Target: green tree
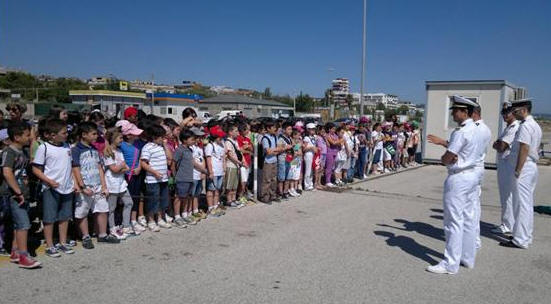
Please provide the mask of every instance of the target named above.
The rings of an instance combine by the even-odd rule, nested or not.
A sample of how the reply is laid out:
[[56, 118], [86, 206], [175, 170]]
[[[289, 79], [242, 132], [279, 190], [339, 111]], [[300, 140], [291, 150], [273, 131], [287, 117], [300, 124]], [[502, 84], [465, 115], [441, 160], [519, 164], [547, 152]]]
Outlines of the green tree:
[[266, 87], [263, 94], [263, 97], [267, 99], [271, 98], [272, 96], [271, 88], [270, 87]]
[[296, 111], [299, 112], [312, 112], [314, 105], [314, 99], [307, 94], [303, 95], [302, 92], [296, 98], [295, 103], [296, 101]]
[[349, 93], [346, 97], [346, 101], [349, 112], [353, 112], [353, 96], [350, 94]]
[[384, 104], [380, 102], [378, 104], [377, 102], [376, 109], [377, 110], [385, 110], [386, 108]]
[[401, 105], [397, 110], [398, 114], [405, 115], [407, 115], [409, 111], [409, 107], [405, 105]]

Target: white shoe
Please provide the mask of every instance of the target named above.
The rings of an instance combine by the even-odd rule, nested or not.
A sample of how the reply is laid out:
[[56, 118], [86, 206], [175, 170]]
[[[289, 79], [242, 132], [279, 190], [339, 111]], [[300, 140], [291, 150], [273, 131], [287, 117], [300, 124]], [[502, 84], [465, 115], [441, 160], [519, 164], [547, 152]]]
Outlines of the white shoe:
[[161, 220], [158, 221], [157, 225], [162, 228], [168, 229], [172, 228], [171, 224], [168, 223], [161, 219]]
[[364, 179], [368, 178], [368, 175], [364, 174], [363, 178], [364, 176]]
[[131, 222], [132, 229], [133, 229], [135, 234], [138, 235], [142, 234], [141, 233], [146, 231], [146, 228], [145, 228], [137, 222], [135, 221], [133, 222]]
[[335, 187], [337, 187], [332, 183], [328, 183], [324, 186], [332, 188]]
[[148, 227], [150, 231], [157, 232], [161, 231], [160, 230], [159, 226], [154, 222], [150, 222], [149, 224], [148, 222]]
[[502, 223], [500, 226], [496, 227], [491, 230], [492, 233], [501, 234], [508, 234], [512, 232], [504, 225]]
[[300, 196], [299, 195], [294, 189], [290, 189], [288, 192], [291, 196], [296, 197]]
[[124, 227], [123, 229], [122, 227], [122, 232], [127, 235], [129, 236], [133, 234], [136, 235], [140, 235], [140, 233], [136, 233], [131, 227]]
[[147, 227], [148, 225], [147, 221], [146, 220], [145, 216], [139, 216], [137, 222], [143, 227]]
[[165, 219], [167, 223], [171, 223], [173, 222], [173, 218], [167, 214], [165, 214]]
[[448, 271], [442, 264], [438, 264], [436, 265], [428, 266], [426, 269], [426, 271], [433, 273], [440, 274], [451, 274], [451, 275], [455, 274], [455, 273]]
[[118, 238], [117, 239], [121, 240], [125, 240], [126, 239], [128, 235], [124, 234], [121, 228], [119, 227], [113, 227], [115, 228], [111, 228], [110, 231], [111, 235], [113, 235]]

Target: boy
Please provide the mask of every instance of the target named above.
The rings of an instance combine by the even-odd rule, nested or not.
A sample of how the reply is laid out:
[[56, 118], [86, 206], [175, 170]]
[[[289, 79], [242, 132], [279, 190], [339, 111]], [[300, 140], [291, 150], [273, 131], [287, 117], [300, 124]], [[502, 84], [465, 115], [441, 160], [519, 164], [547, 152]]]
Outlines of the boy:
[[290, 167], [290, 162], [286, 162], [287, 154], [292, 155], [292, 141], [290, 137], [292, 133], [293, 129], [293, 125], [289, 122], [285, 122], [282, 126], [282, 133], [279, 137], [277, 141], [277, 145], [280, 150], [277, 158], [278, 168], [277, 170], [279, 195], [284, 199], [288, 199], [290, 195], [288, 194], [289, 186], [289, 182], [290, 182], [287, 178]]
[[[175, 218], [174, 222], [178, 227], [183, 228], [187, 227], [187, 224], [196, 224], [196, 222], [191, 215], [192, 213], [192, 200], [191, 195], [193, 184], [193, 150], [192, 148], [195, 144], [195, 136], [189, 129], [181, 132], [179, 137], [182, 144], [175, 150], [174, 156], [174, 160], [171, 166], [171, 171], [175, 173], [176, 193], [179, 198], [175, 200], [174, 207], [174, 212]], [[180, 215], [181, 204], [183, 211]]]
[[[32, 165], [33, 165], [32, 172], [42, 183], [42, 196], [43, 214], [44, 234], [47, 246], [46, 254], [51, 257], [61, 257], [59, 251], [69, 254], [74, 253], [73, 249], [67, 244], [67, 236], [68, 222], [71, 218], [73, 212], [72, 208], [74, 193], [76, 189], [71, 170], [71, 151], [70, 147], [66, 142], [68, 136], [66, 123], [59, 119], [51, 119], [46, 122], [46, 128], [45, 132], [47, 141], [40, 145], [37, 150]], [[58, 222], [59, 240], [59, 244], [54, 247], [53, 240], [54, 223]]]
[[28, 253], [27, 248], [27, 242], [28, 230], [31, 226], [28, 214], [28, 199], [29, 195], [28, 182], [27, 167], [29, 160], [28, 156], [23, 152], [23, 148], [30, 145], [30, 125], [24, 122], [15, 122], [8, 127], [8, 133], [11, 143], [8, 147], [3, 150], [1, 159], [2, 175], [3, 179], [0, 187], [1, 199], [8, 203], [14, 226], [14, 236], [10, 258], [10, 262], [18, 263], [20, 268], [30, 269], [39, 267], [41, 263], [31, 258]]
[[271, 205], [271, 201], [281, 202], [276, 193], [278, 182], [276, 179], [278, 173], [277, 170], [277, 155], [287, 147], [277, 147], [277, 138], [276, 136], [277, 128], [273, 121], [267, 121], [265, 127], [267, 134], [262, 137], [261, 142], [264, 156], [264, 160], [262, 176], [262, 182], [261, 201], [266, 204]]
[[[154, 124], [149, 127], [147, 131], [150, 141], [143, 148], [141, 154], [141, 166], [146, 173], [145, 181], [146, 185], [146, 199], [148, 223], [148, 228], [155, 233], [160, 231], [159, 226], [168, 229], [172, 226], [163, 219], [163, 213], [168, 207], [169, 202], [168, 191], [168, 166], [167, 157], [163, 145], [163, 141], [165, 134], [165, 129], [159, 125]], [[155, 222], [154, 214], [158, 214], [158, 220]]]
[[80, 140], [72, 149], [72, 171], [76, 181], [79, 194], [76, 199], [75, 212], [75, 216], [79, 228], [82, 234], [83, 243], [83, 247], [87, 249], [93, 249], [94, 247], [89, 233], [88, 224], [88, 214], [92, 210], [96, 227], [98, 230], [97, 241], [107, 243], [120, 243], [120, 240], [115, 236], [107, 233], [107, 224], [109, 209], [109, 204], [106, 199], [109, 194], [106, 184], [103, 166], [99, 153], [92, 144], [97, 141], [98, 135], [96, 123], [88, 122], [84, 122], [79, 125], [77, 129], [77, 135]]
[[226, 164], [225, 185], [227, 201], [225, 205], [235, 208], [240, 208], [245, 205], [237, 200], [236, 194], [239, 183], [239, 175], [240, 167], [246, 167], [243, 162], [243, 157], [239, 149], [236, 140], [239, 134], [237, 126], [233, 125], [228, 125], [228, 137], [225, 143], [226, 158], [227, 158]]
[[312, 123], [306, 124], [307, 134], [304, 138], [304, 163], [305, 167], [304, 178], [304, 190], [309, 191], [314, 190], [314, 185], [313, 178], [314, 174], [313, 165], [314, 155], [318, 152], [318, 148], [316, 146], [317, 137], [315, 133], [316, 131], [316, 124]]
[[209, 174], [207, 181], [207, 202], [210, 206], [214, 206], [210, 213], [216, 214], [221, 212], [215, 210], [220, 204], [219, 200], [220, 192], [222, 188], [225, 170], [225, 162], [226, 162], [224, 145], [222, 139], [226, 134], [218, 127], [216, 126], [210, 129], [210, 136], [211, 142], [206, 145], [204, 153], [207, 160], [207, 166]]
[[252, 194], [249, 193], [247, 185], [248, 185], [248, 180], [252, 163], [253, 145], [251, 139], [249, 138], [250, 132], [249, 125], [245, 123], [241, 123], [238, 128], [239, 132], [239, 136], [237, 137], [237, 141], [239, 149], [243, 156], [243, 161], [244, 165], [240, 169], [240, 185], [238, 195], [241, 203], [249, 203], [248, 199], [252, 199]]

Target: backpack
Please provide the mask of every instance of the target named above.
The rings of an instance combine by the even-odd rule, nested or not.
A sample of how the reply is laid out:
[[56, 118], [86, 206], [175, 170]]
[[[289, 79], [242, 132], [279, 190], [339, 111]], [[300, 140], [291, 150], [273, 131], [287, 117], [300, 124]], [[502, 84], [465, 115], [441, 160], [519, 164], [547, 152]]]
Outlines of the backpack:
[[241, 162], [243, 161], [243, 156], [241, 152], [236, 146], [233, 141], [234, 140], [229, 139], [228, 140], [231, 144], [233, 147], [238, 160]]
[[265, 138], [268, 142], [270, 147], [271, 145], [271, 141], [269, 136], [263, 135], [261, 139], [258, 143], [258, 166], [260, 170], [261, 168], [262, 170], [265, 159], [264, 146], [263, 148], [262, 142]]

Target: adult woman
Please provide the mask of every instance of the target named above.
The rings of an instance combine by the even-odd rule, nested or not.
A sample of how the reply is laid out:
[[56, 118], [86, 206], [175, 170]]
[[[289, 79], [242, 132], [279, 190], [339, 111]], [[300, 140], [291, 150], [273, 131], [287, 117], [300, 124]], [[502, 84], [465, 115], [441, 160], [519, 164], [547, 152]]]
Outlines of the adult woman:
[[22, 120], [22, 115], [26, 112], [27, 108], [25, 104], [17, 103], [11, 102], [13, 103], [9, 103], [6, 107], [6, 111], [9, 113], [10, 117], [9, 121], [12, 122], [17, 122]]

